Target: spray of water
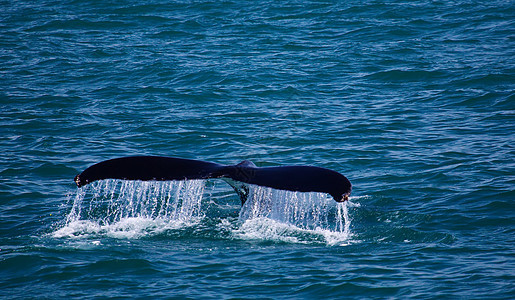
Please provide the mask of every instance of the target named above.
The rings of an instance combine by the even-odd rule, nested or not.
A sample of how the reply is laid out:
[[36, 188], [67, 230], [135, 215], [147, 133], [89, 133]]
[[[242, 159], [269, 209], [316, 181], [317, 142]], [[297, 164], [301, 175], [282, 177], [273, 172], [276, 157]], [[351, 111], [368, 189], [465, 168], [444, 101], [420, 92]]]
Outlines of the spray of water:
[[198, 223], [204, 216], [201, 206], [205, 185], [203, 180], [176, 181], [162, 182], [140, 181], [103, 180], [91, 184], [78, 190], [74, 198], [69, 212], [66, 217], [65, 226], [57, 231], [53, 236], [83, 236], [89, 234], [103, 234], [116, 237], [138, 237], [150, 231], [156, 233], [167, 229], [194, 225]]
[[[202, 207], [202, 201], [205, 190], [205, 180], [171, 181], [166, 182], [138, 181], [102, 180], [78, 189], [74, 198], [70, 199], [64, 226], [54, 233], [54, 237], [71, 237], [106, 236], [118, 238], [137, 238], [142, 236], [158, 234], [169, 229], [179, 229], [198, 225], [205, 217], [206, 207]], [[250, 185], [248, 199], [241, 209], [238, 220], [230, 230], [234, 238], [243, 239], [274, 240], [290, 242], [320, 242], [330, 244], [345, 244], [350, 238], [350, 222], [347, 203], [336, 203], [324, 193], [305, 193], [277, 190], [258, 186]], [[209, 231], [217, 228], [204, 228]], [[204, 202], [204, 206], [212, 204]], [[226, 227], [222, 232], [228, 232]]]
[[341, 203], [336, 203], [325, 194], [321, 193], [306, 193], [278, 190], [257, 186], [250, 186], [248, 199], [240, 212], [239, 219], [243, 224], [238, 234], [243, 237], [252, 238], [300, 242], [312, 240], [313, 235], [318, 235], [329, 244], [341, 244], [350, 239], [350, 221], [347, 202]]

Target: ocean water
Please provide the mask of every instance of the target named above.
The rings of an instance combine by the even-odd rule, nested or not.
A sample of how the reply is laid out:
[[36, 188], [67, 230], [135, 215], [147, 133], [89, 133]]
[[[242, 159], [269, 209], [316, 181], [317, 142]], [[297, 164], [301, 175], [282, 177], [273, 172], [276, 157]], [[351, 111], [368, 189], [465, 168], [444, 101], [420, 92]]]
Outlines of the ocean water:
[[[515, 286], [515, 1], [56, 1], [0, 1], [0, 286], [1, 298], [121, 298], [132, 297], [214, 299], [323, 299], [363, 298], [514, 299]], [[248, 158], [259, 166], [314, 165], [342, 172], [354, 185], [349, 203], [337, 204], [326, 194], [289, 192], [250, 186], [251, 198], [243, 207], [230, 186], [219, 180], [156, 182], [105, 180], [77, 189], [72, 178], [93, 163], [129, 155], [162, 155], [234, 164]]]

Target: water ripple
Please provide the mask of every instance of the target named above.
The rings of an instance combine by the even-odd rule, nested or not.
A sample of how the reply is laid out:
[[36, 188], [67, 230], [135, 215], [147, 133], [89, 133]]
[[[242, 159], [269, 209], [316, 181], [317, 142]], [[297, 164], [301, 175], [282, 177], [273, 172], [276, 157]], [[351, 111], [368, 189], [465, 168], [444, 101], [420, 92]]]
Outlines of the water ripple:
[[[470, 2], [284, 1], [239, 2], [227, 1], [151, 1], [144, 4], [129, 0], [120, 2], [90, 1], [1, 2], [0, 9], [0, 193], [0, 267], [5, 298], [18, 298], [30, 291], [34, 297], [139, 297], [247, 298], [258, 294], [268, 298], [320, 297], [419, 298], [448, 297], [509, 298], [513, 295], [513, 263], [514, 131], [514, 12], [511, 1]], [[166, 155], [228, 163], [250, 159], [260, 166], [303, 164], [323, 166], [343, 173], [353, 182], [353, 202], [361, 206], [348, 208], [351, 237], [305, 227], [305, 223], [267, 218], [240, 220], [238, 200], [227, 186], [207, 184], [201, 203], [206, 216], [189, 225], [159, 219], [157, 215], [133, 216], [102, 223], [102, 205], [82, 208], [83, 218], [67, 221], [76, 191], [72, 177], [91, 164], [114, 157], [145, 154]], [[325, 212], [335, 221], [336, 205]]]

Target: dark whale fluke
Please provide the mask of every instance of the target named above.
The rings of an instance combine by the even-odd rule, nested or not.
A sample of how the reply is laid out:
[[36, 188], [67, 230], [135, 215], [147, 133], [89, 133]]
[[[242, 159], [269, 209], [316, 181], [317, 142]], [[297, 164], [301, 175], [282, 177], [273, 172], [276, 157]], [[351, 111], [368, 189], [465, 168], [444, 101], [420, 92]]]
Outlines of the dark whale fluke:
[[110, 179], [156, 181], [220, 178], [227, 180], [235, 189], [242, 198], [242, 204], [245, 200], [243, 193], [231, 180], [282, 190], [305, 192], [321, 192], [329, 194], [338, 202], [346, 201], [351, 193], [352, 185], [346, 177], [335, 171], [319, 167], [309, 166], [256, 167], [251, 161], [244, 161], [236, 165], [224, 165], [196, 160], [169, 157], [149, 156], [134, 156], [108, 160], [92, 165], [74, 178], [78, 188], [97, 180]]

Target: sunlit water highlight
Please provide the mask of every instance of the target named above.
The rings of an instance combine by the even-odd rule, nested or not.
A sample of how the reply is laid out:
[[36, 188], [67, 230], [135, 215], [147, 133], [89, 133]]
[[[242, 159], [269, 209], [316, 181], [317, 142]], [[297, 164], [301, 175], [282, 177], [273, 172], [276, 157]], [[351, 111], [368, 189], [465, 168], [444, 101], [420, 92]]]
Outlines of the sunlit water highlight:
[[[214, 201], [204, 201], [206, 186], [204, 181], [196, 180], [160, 182], [150, 181], [125, 181], [108, 179], [96, 182], [77, 190], [75, 196], [68, 201], [67, 211], [63, 225], [53, 233], [53, 237], [66, 237], [79, 238], [101, 236], [117, 238], [137, 238], [159, 234], [171, 230], [198, 226], [206, 216], [205, 212]], [[347, 243], [351, 234], [347, 202], [336, 203], [324, 193], [306, 193], [278, 190], [258, 186], [250, 185], [248, 199], [241, 209], [238, 217], [229, 227], [232, 233], [231, 237], [239, 239], [266, 240], [299, 243], [323, 242], [331, 245]]]

